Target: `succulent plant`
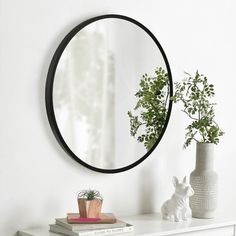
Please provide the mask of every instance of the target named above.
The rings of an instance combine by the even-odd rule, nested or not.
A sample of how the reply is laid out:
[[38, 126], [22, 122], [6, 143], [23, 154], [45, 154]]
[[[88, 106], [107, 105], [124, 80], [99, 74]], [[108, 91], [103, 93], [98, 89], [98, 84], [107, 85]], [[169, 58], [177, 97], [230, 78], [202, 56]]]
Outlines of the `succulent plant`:
[[90, 190], [83, 190], [78, 193], [78, 197], [76, 198], [81, 199], [91, 200], [98, 199], [103, 200], [103, 199], [99, 191], [95, 190], [88, 189]]

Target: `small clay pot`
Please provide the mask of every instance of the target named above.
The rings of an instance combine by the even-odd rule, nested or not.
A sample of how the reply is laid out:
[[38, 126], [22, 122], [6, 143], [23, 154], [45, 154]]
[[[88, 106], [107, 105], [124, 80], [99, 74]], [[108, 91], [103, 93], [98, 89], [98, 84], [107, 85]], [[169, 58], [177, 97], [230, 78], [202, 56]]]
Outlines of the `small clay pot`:
[[80, 216], [82, 218], [100, 218], [101, 215], [102, 201], [101, 199], [96, 199], [90, 200], [78, 198], [78, 204]]

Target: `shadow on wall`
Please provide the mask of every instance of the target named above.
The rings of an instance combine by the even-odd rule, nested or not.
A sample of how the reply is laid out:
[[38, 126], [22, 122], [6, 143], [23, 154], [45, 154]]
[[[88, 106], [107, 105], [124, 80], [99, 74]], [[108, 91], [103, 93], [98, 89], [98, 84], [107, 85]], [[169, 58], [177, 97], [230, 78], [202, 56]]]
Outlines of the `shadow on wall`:
[[12, 214], [10, 218], [6, 218], [2, 225], [3, 225], [3, 229], [2, 227], [1, 232], [5, 232], [5, 235], [9, 235], [16, 236], [18, 235], [17, 232], [20, 228], [25, 227], [24, 225], [25, 221], [25, 218], [30, 219], [32, 212], [24, 206], [20, 206], [18, 207], [14, 207], [14, 209], [11, 209], [14, 214]]
[[155, 206], [156, 197], [153, 190], [156, 188], [158, 188], [155, 183], [155, 176], [153, 172], [146, 168], [142, 170], [140, 182], [140, 204], [141, 202], [140, 208], [140, 212], [143, 213], [149, 213], [154, 212]]
[[160, 212], [161, 206], [166, 199], [170, 197], [173, 192], [172, 180], [172, 176], [175, 175], [179, 176], [180, 168], [178, 164], [179, 158], [175, 157], [176, 160], [173, 160], [168, 154], [168, 152], [173, 154], [173, 150], [166, 152], [168, 151], [162, 149], [160, 145], [150, 156], [146, 162], [152, 162], [142, 167], [140, 178], [140, 213], [147, 213]]
[[147, 169], [147, 168], [143, 169], [141, 176], [142, 176], [140, 182], [140, 212], [145, 214], [146, 213], [151, 213], [160, 212], [161, 205], [163, 204], [164, 200], [165, 200], [169, 197], [172, 192], [172, 186], [171, 177], [168, 175], [165, 167], [167, 162], [163, 159], [167, 156], [163, 156], [158, 162], [158, 164], [155, 160], [154, 163], [151, 168]]

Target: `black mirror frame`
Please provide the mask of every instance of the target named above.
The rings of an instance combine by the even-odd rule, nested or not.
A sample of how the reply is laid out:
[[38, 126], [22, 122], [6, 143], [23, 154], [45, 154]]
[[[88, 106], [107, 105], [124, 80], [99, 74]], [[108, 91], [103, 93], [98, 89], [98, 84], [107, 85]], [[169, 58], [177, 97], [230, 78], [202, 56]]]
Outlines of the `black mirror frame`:
[[46, 109], [49, 122], [54, 135], [60, 145], [69, 156], [79, 163], [85, 167], [89, 168], [91, 170], [103, 173], [117, 173], [125, 171], [130, 169], [136, 166], [145, 160], [153, 151], [159, 143], [163, 136], [167, 127], [169, 120], [172, 108], [172, 102], [169, 98], [169, 103], [166, 121], [163, 127], [161, 134], [151, 149], [142, 157], [135, 162], [127, 166], [121, 168], [113, 169], [103, 169], [92, 166], [83, 161], [73, 153], [71, 149], [68, 146], [63, 138], [57, 125], [53, 107], [53, 86], [55, 73], [58, 63], [63, 52], [65, 48], [73, 37], [82, 29], [89, 24], [102, 19], [111, 18], [116, 18], [125, 20], [135, 24], [144, 30], [153, 40], [157, 46], [161, 53], [164, 59], [169, 77], [170, 97], [173, 96], [173, 85], [171, 72], [169, 64], [166, 56], [160, 44], [154, 35], [143, 25], [137, 21], [129, 17], [122, 15], [112, 14], [108, 14], [95, 17], [87, 20], [81, 23], [71, 30], [64, 38], [58, 47], [54, 54], [51, 62], [49, 68], [46, 81], [45, 94]]

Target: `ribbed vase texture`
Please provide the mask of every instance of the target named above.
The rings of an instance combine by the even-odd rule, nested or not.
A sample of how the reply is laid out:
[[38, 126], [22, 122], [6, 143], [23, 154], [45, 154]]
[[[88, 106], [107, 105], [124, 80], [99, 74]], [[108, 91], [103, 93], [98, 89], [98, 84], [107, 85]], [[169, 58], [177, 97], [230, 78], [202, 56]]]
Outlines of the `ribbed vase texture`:
[[196, 154], [196, 165], [195, 170], [191, 173], [190, 178], [190, 183], [194, 191], [194, 195], [190, 199], [190, 206], [192, 210], [192, 216], [196, 218], [214, 218], [215, 214], [215, 211], [217, 207], [217, 202], [218, 176], [213, 167], [214, 161], [214, 144], [208, 143], [197, 143]]

